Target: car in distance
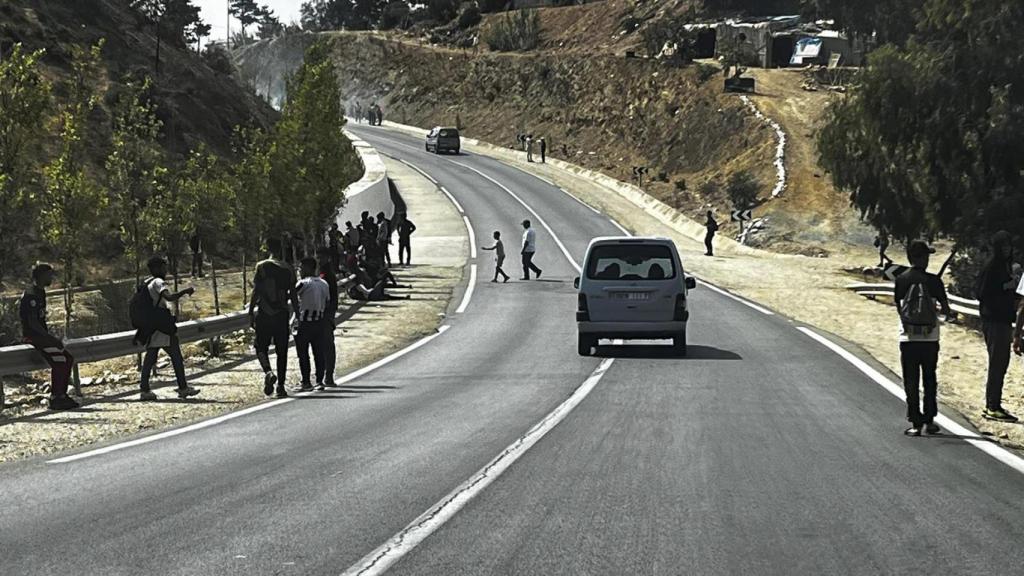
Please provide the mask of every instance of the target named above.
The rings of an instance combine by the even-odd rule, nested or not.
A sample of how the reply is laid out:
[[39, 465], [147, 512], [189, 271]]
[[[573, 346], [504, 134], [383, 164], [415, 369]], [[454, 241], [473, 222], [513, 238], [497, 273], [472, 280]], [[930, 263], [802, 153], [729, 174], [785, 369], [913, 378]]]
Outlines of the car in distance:
[[456, 154], [460, 153], [461, 143], [458, 129], [449, 127], [435, 127], [426, 135], [425, 147], [426, 151], [438, 154], [445, 152], [450, 152]]
[[578, 330], [578, 353], [583, 356], [590, 356], [600, 339], [671, 339], [675, 353], [685, 356], [687, 347], [687, 324], [689, 317], [687, 302], [688, 291], [696, 286], [695, 278], [686, 276], [676, 247], [668, 238], [638, 237], [605, 237], [592, 240], [587, 251], [581, 276], [575, 279], [574, 285], [578, 290], [577, 322]]

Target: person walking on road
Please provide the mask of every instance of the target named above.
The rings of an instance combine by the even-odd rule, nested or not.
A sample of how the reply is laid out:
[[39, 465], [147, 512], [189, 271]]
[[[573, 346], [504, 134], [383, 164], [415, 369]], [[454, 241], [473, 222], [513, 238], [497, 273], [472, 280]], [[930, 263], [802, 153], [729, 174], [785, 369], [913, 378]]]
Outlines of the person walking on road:
[[411, 264], [411, 235], [417, 230], [415, 225], [407, 216], [402, 218], [397, 230], [399, 239], [399, 263], [407, 266]]
[[713, 215], [712, 211], [707, 211], [706, 230], [706, 234], [704, 242], [706, 247], [706, 256], [713, 256], [713, 240], [715, 235], [719, 229], [719, 226]]
[[324, 389], [324, 379], [326, 370], [325, 361], [324, 330], [325, 314], [329, 303], [330, 291], [326, 282], [317, 275], [317, 263], [314, 258], [306, 257], [301, 260], [300, 271], [302, 278], [295, 287], [298, 303], [295, 339], [302, 381], [300, 391], [310, 391], [314, 389], [311, 379], [311, 369], [309, 355], [311, 347], [315, 366], [316, 389], [320, 390]]
[[493, 236], [495, 243], [489, 247], [482, 247], [483, 250], [493, 250], [496, 254], [496, 266], [494, 275], [492, 282], [497, 282], [499, 275], [503, 276], [503, 283], [507, 283], [510, 278], [503, 270], [502, 267], [505, 257], [505, 252], [503, 244], [500, 237], [500, 231], [494, 231]]
[[1007, 231], [999, 231], [993, 235], [991, 242], [991, 256], [979, 276], [975, 289], [982, 321], [982, 329], [988, 354], [988, 366], [986, 384], [984, 419], [1005, 422], [1015, 422], [1019, 419], [1006, 411], [1002, 405], [1002, 393], [1005, 375], [1009, 366], [1013, 329], [1012, 324], [1015, 318], [1015, 283], [1011, 268], [1013, 259], [1012, 240]]
[[51, 383], [48, 407], [51, 410], [66, 410], [78, 408], [79, 404], [67, 395], [67, 391], [75, 359], [65, 348], [62, 340], [49, 332], [47, 323], [46, 288], [52, 284], [55, 274], [51, 265], [39, 262], [31, 271], [32, 285], [26, 289], [19, 302], [19, 314], [22, 330], [23, 341], [37, 350], [51, 368]]
[[[907, 246], [907, 255], [912, 267], [897, 278], [895, 285], [895, 302], [901, 320], [900, 345], [902, 373], [907, 402], [907, 419], [912, 425], [903, 432], [910, 436], [920, 436], [923, 428], [928, 434], [937, 434], [941, 429], [933, 422], [938, 412], [937, 397], [937, 369], [940, 333], [936, 302], [941, 306], [942, 314], [948, 317], [950, 310], [944, 286], [940, 278], [927, 272], [930, 255], [935, 251], [922, 240], [914, 240]], [[919, 385], [923, 379], [924, 394], [922, 411]]]
[[[256, 265], [254, 276], [254, 283], [248, 311], [251, 326], [255, 331], [255, 349], [257, 357], [264, 374], [264, 394], [270, 396], [276, 392], [277, 397], [283, 398], [288, 396], [285, 386], [288, 358], [289, 324], [290, 311], [298, 308], [294, 290], [296, 279], [293, 269], [282, 260], [281, 243], [275, 239], [268, 240], [269, 257]], [[269, 348], [273, 343], [276, 357], [276, 372], [272, 369], [269, 358]]]
[[170, 310], [170, 303], [179, 301], [182, 297], [194, 294], [194, 288], [190, 287], [173, 294], [165, 280], [167, 273], [167, 262], [162, 256], [152, 256], [146, 264], [151, 276], [144, 284], [156, 313], [165, 318], [166, 324], [162, 326], [155, 324], [156, 328], [150, 332], [146, 344], [146, 351], [141, 368], [140, 401], [156, 401], [157, 397], [150, 387], [150, 378], [157, 361], [158, 354], [161, 349], [169, 356], [176, 377], [178, 397], [183, 399], [199, 394], [200, 390], [188, 385], [185, 374], [183, 357], [176, 331], [175, 319]]
[[319, 264], [319, 276], [327, 284], [329, 291], [328, 301], [324, 313], [323, 327], [324, 331], [324, 375], [323, 384], [327, 387], [335, 387], [334, 380], [337, 353], [335, 340], [336, 318], [339, 306], [338, 279], [330, 260], [325, 253], [321, 258]]
[[541, 160], [541, 163], [546, 163], [546, 151], [547, 145], [544, 137], [539, 137], [539, 148]]
[[533, 263], [533, 258], [536, 251], [536, 233], [531, 227], [531, 221], [527, 219], [522, 222], [524, 230], [521, 253], [523, 269], [523, 280], [529, 280], [531, 269], [535, 274], [537, 279], [541, 278], [542, 270]]

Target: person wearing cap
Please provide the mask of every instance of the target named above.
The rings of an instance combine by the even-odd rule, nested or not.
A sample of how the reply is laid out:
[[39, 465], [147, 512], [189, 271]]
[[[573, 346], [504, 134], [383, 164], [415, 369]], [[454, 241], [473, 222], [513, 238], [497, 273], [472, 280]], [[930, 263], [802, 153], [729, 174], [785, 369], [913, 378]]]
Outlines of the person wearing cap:
[[988, 355], [988, 366], [985, 390], [985, 408], [982, 415], [986, 419], [1005, 422], [1017, 422], [1017, 418], [1005, 410], [1002, 405], [1002, 392], [1006, 373], [1009, 366], [1011, 344], [1013, 340], [1013, 322], [1015, 318], [1015, 283], [1012, 268], [1013, 254], [1012, 239], [1007, 231], [995, 232], [991, 240], [991, 254], [977, 281], [975, 289], [978, 300], [983, 332]]
[[[199, 394], [200, 390], [192, 387], [187, 384], [182, 353], [177, 335], [154, 330], [149, 336], [146, 342], [146, 352], [142, 363], [140, 389], [140, 401], [157, 401], [157, 395], [150, 389], [150, 378], [157, 361], [159, 352], [162, 348], [169, 357], [176, 377], [178, 397], [183, 399]], [[147, 268], [152, 276], [144, 282], [154, 307], [170, 310], [169, 304], [194, 293], [194, 288], [190, 287], [173, 294], [165, 280], [167, 273], [167, 261], [160, 256], [153, 256], [147, 262]]]
[[535, 274], [538, 280], [543, 272], [532, 262], [536, 249], [536, 233], [531, 227], [531, 221], [527, 219], [522, 221], [522, 225], [524, 230], [521, 253], [523, 270], [523, 280], [529, 280], [531, 269]]
[[[916, 240], [907, 245], [907, 255], [912, 267], [897, 278], [895, 285], [895, 303], [901, 318], [901, 326], [899, 338], [903, 379], [907, 402], [907, 419], [912, 425], [903, 432], [910, 436], [920, 436], [922, 429], [933, 435], [941, 430], [933, 421], [938, 412], [937, 397], [937, 369], [939, 349], [939, 319], [935, 312], [935, 302], [941, 306], [942, 314], [948, 316], [950, 309], [944, 285], [939, 277], [927, 272], [930, 256], [935, 251], [922, 240]], [[922, 379], [924, 388], [923, 411], [921, 405], [920, 386]]]
[[45, 288], [53, 282], [55, 272], [51, 265], [39, 262], [31, 271], [32, 285], [26, 289], [19, 302], [19, 316], [22, 327], [23, 341], [38, 350], [51, 369], [51, 386], [48, 406], [50, 410], [66, 410], [78, 408], [79, 404], [67, 395], [68, 385], [75, 359], [65, 348], [62, 340], [48, 332]]

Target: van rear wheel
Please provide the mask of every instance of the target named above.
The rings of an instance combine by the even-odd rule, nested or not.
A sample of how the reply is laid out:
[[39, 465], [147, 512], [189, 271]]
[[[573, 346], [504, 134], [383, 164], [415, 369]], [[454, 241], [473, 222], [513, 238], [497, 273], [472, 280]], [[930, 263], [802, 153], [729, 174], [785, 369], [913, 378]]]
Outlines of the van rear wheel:
[[597, 346], [597, 339], [591, 336], [580, 334], [578, 336], [578, 354], [581, 356], [591, 356], [593, 352], [593, 348]]
[[673, 352], [680, 356], [687, 356], [687, 336], [685, 330], [673, 338]]

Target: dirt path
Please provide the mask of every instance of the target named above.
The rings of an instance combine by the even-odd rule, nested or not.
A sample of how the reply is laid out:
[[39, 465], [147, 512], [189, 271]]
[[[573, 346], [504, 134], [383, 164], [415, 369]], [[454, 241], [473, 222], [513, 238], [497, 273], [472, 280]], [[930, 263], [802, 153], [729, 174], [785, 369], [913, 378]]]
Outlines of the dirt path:
[[[101, 382], [84, 388], [85, 404], [80, 410], [53, 413], [41, 409], [41, 392], [35, 384], [8, 384], [8, 401], [19, 404], [0, 413], [0, 462], [41, 454], [52, 453], [141, 432], [159, 430], [232, 411], [264, 401], [261, 371], [252, 354], [250, 332], [225, 337], [226, 353], [215, 359], [204, 353], [202, 344], [186, 346], [186, 364], [190, 384], [202, 389], [201, 396], [185, 401], [176, 399], [171, 370], [164, 360], [153, 386], [160, 399], [156, 402], [138, 402], [138, 377], [132, 357], [83, 366], [82, 372]], [[390, 176], [395, 180], [418, 227], [413, 242], [417, 263], [412, 267], [395, 269], [395, 277], [408, 288], [390, 290], [394, 295], [409, 295], [411, 300], [363, 303], [341, 325], [335, 335], [338, 353], [336, 376], [340, 376], [378, 360], [435, 331], [444, 316], [454, 288], [461, 278], [467, 250], [464, 224], [446, 198], [427, 181], [401, 164], [387, 161]], [[294, 348], [290, 349], [289, 378], [293, 385], [299, 379]], [[398, 261], [395, 245], [392, 256]]]

